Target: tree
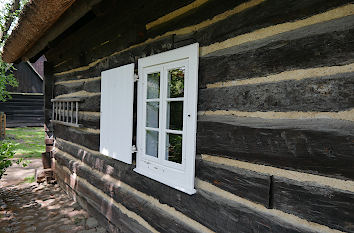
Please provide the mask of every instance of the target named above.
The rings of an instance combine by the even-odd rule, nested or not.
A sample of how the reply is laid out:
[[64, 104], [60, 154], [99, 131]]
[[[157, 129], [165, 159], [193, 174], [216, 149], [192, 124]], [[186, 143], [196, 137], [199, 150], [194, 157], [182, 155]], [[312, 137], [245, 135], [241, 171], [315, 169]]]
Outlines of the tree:
[[[2, 51], [4, 43], [10, 34], [14, 24], [16, 24], [20, 13], [23, 7], [27, 0], [11, 0], [11, 2], [5, 3], [5, 6], [0, 11], [0, 50]], [[18, 83], [13, 74], [13, 70], [15, 69], [12, 64], [5, 63], [0, 56], [0, 101], [6, 101], [6, 99], [11, 97], [9, 93], [6, 89], [7, 86], [17, 86]], [[13, 162], [20, 164], [23, 166], [27, 166], [27, 160], [26, 162], [22, 159], [18, 159], [14, 160], [13, 157], [15, 153], [13, 145], [9, 142], [5, 141], [0, 141], [0, 179], [7, 168], [11, 166]]]
[[6, 3], [4, 8], [2, 12], [0, 20], [1, 20], [0, 29], [1, 29], [0, 40], [0, 45], [3, 45], [4, 42], [7, 38], [9, 34], [8, 34], [12, 25], [19, 15], [20, 11], [20, 0], [13, 0], [12, 3]]
[[[6, 40], [10, 34], [14, 26], [17, 22], [21, 11], [27, 0], [12, 0], [6, 3], [5, 3], [2, 9], [0, 9], [0, 50], [1, 50]], [[14, 68], [12, 64], [6, 64], [0, 57], [0, 101], [6, 101], [6, 99], [11, 97], [8, 91], [6, 91], [6, 86], [12, 86], [14, 87], [18, 85], [17, 81], [13, 74]]]

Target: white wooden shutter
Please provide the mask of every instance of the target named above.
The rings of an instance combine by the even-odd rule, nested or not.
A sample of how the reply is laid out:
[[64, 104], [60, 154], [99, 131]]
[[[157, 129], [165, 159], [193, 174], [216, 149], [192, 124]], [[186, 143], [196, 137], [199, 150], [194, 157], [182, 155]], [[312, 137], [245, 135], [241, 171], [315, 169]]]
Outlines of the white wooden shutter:
[[124, 162], [130, 164], [132, 163], [132, 149], [133, 117], [134, 85], [134, 63], [102, 72], [101, 79], [101, 104], [100, 127], [100, 152], [103, 154]]

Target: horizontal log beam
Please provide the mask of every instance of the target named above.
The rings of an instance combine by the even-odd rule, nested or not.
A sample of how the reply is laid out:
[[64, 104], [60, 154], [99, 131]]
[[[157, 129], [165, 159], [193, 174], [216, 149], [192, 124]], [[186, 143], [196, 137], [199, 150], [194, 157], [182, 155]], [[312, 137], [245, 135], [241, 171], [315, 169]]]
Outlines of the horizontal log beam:
[[[305, 227], [297, 227], [290, 224], [279, 216], [258, 213], [258, 211], [238, 203], [230, 203], [222, 201], [216, 196], [211, 195], [201, 190], [197, 190], [197, 193], [192, 196], [178, 191], [174, 189], [136, 173], [132, 171], [133, 167], [108, 157], [101, 155], [96, 152], [82, 149], [72, 144], [60, 139], [56, 141], [58, 148], [70, 154], [78, 160], [83, 161], [87, 166], [109, 175], [118, 180], [145, 194], [158, 199], [160, 203], [168, 205], [212, 230], [219, 232], [232, 232], [234, 231], [245, 232], [251, 229], [257, 231], [257, 229], [262, 232], [315, 232]], [[66, 166], [72, 167], [73, 162], [66, 161]], [[90, 177], [89, 181], [94, 179]]]
[[310, 184], [306, 184], [274, 176], [274, 180], [272, 194], [273, 192], [273, 204], [274, 208], [309, 220], [310, 221], [319, 223], [344, 232], [354, 232], [354, 227], [352, 223], [354, 222], [354, 193], [351, 192], [328, 188], [327, 186], [319, 186]]
[[354, 149], [352, 141], [354, 140], [353, 123], [346, 121], [320, 119], [312, 120], [269, 120], [253, 118], [248, 118], [224, 116], [200, 116], [198, 121], [197, 144], [197, 152], [203, 154], [217, 155], [240, 160], [306, 172], [314, 174], [320, 174], [343, 179], [354, 178], [354, 172], [351, 166], [354, 161], [354, 157], [352, 152]]
[[216, 186], [233, 194], [244, 198], [263, 205], [269, 207], [270, 176], [263, 174], [258, 173], [243, 169], [230, 167], [230, 166], [219, 165], [198, 159], [196, 166], [196, 177], [207, 182], [212, 183]]
[[274, 83], [267, 83], [252, 85], [224, 87], [220, 88], [203, 89], [199, 91], [199, 100], [198, 111], [217, 110], [259, 111], [315, 111], [332, 112], [346, 110], [354, 108], [354, 103], [351, 94], [353, 90], [353, 86], [354, 72], [350, 73], [340, 74], [326, 77], [301, 80], [292, 80]]

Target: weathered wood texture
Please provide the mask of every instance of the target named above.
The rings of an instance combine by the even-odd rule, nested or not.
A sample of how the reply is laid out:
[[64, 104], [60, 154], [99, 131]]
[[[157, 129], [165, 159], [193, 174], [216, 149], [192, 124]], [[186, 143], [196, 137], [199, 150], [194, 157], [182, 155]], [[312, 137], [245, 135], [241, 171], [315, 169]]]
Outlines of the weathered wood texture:
[[[63, 167], [56, 163], [56, 170], [57, 180], [61, 188], [70, 196], [75, 200], [93, 216], [110, 232], [115, 233], [126, 232], [133, 233], [135, 228], [142, 232], [148, 232], [145, 228], [138, 224], [132, 219], [128, 218], [126, 215], [121, 213], [121, 211], [116, 208], [110, 203], [104, 202], [99, 204], [94, 202], [81, 192], [80, 193], [81, 189], [79, 189], [77, 180], [74, 185], [74, 187], [70, 186], [68, 180], [70, 180], [70, 174], [63, 169]], [[111, 212], [111, 215], [103, 214], [106, 212]], [[80, 182], [80, 188], [82, 185]], [[102, 208], [104, 210], [101, 212]]]
[[[79, 102], [79, 111], [84, 111], [99, 112], [100, 110], [100, 93], [86, 93], [88, 94], [84, 96], [78, 95], [77, 96], [73, 93], [72, 93], [73, 95], [69, 97], [78, 97], [82, 98], [82, 101]], [[59, 98], [65, 99], [67, 97], [61, 97]]]
[[[156, 30], [152, 30], [151, 34], [145, 31], [145, 24], [151, 21], [149, 18], [155, 18], [150, 11], [150, 7], [156, 7], [157, 1], [137, 10], [125, 17], [118, 13], [119, 9], [114, 9], [117, 5], [108, 3], [104, 0], [101, 5], [106, 4], [107, 10], [102, 5], [101, 13], [105, 17], [97, 17], [81, 28], [68, 36], [56, 46], [57, 49], [48, 51], [46, 55], [48, 59], [58, 63], [66, 62], [56, 68], [56, 72], [59, 72], [89, 64], [94, 61], [135, 44], [143, 42], [148, 38], [156, 36]], [[228, 18], [190, 35], [190, 39], [199, 42], [202, 46], [214, 43], [264, 27], [308, 17], [347, 3], [351, 1], [346, 0], [340, 1], [327, 1], [323, 0], [311, 1], [302, 0], [295, 3], [290, 1], [273, 0], [266, 2]], [[222, 3], [218, 0], [213, 3], [209, 3], [202, 8], [182, 16], [177, 20], [182, 23], [177, 27], [190, 25], [198, 22], [202, 19], [212, 18], [224, 6], [224, 10], [228, 10], [231, 6], [235, 6], [243, 1], [226, 1]], [[171, 30], [177, 22], [166, 24], [163, 30], [159, 30], [158, 35]], [[149, 47], [143, 54], [138, 57], [154, 54], [153, 47]], [[107, 65], [106, 61], [103, 61], [95, 68], [100, 70]], [[206, 8], [215, 10], [215, 14], [205, 14]], [[131, 50], [131, 55], [130, 60], [135, 59], [133, 50]], [[79, 38], [91, 38], [83, 43]], [[93, 35], [92, 28], [99, 30]], [[111, 24], [112, 21], [120, 22], [115, 24]], [[138, 17], [140, 22], [135, 22]], [[101, 27], [104, 23], [107, 27]], [[111, 34], [113, 30], [117, 34]], [[133, 16], [138, 13], [139, 17]], [[220, 7], [212, 6], [216, 4]], [[126, 18], [126, 22], [121, 20]], [[175, 44], [172, 40], [170, 44]], [[81, 59], [76, 59], [78, 55]], [[160, 4], [160, 6], [167, 4]]]
[[212, 154], [245, 161], [271, 165], [273, 166], [340, 178], [354, 178], [354, 170], [351, 168], [354, 161], [353, 151], [354, 127], [352, 123], [347, 121], [319, 119], [313, 120], [281, 120], [249, 119], [240, 117], [228, 116], [200, 116], [198, 121], [197, 144], [197, 153]]
[[[79, 63], [89, 63], [99, 58], [101, 58], [112, 52], [112, 46], [115, 47], [115, 51], [121, 50], [134, 44], [142, 42], [147, 39], [145, 25], [149, 21], [153, 20], [188, 3], [192, 2], [192, 0], [182, 1], [171, 1], [168, 5], [162, 0], [155, 0], [147, 2], [136, 0], [124, 3], [124, 8], [118, 1], [106, 0], [93, 7], [92, 11], [95, 15], [95, 18], [76, 30], [75, 32], [68, 35], [59, 43], [55, 42], [56, 47], [60, 49], [60, 60], [65, 59], [67, 63], [58, 68], [57, 71], [62, 68], [74, 67], [79, 65]], [[85, 35], [86, 38], [91, 38], [84, 43], [77, 41], [77, 35]], [[52, 59], [51, 51], [48, 51], [49, 59]], [[96, 33], [92, 34], [92, 28], [96, 28]], [[130, 11], [126, 11], [130, 7], [136, 10]], [[74, 54], [79, 55], [79, 59], [76, 59], [77, 56], [71, 56]], [[100, 26], [105, 24], [105, 27]]]
[[43, 93], [43, 81], [33, 69], [25, 62], [21, 62], [19, 63], [14, 65], [15, 70], [13, 72], [14, 77], [15, 77], [18, 82], [19, 85], [16, 87], [7, 86], [7, 90], [11, 92], [24, 93]]
[[[268, 190], [270, 183], [270, 179], [269, 175], [263, 175], [241, 169], [231, 168], [227, 166], [223, 167], [198, 159], [196, 176], [211, 183], [216, 186], [229, 192], [253, 201], [264, 203], [268, 197], [272, 202], [272, 207], [301, 217], [302, 218], [337, 229], [352, 232], [351, 222], [353, 214], [352, 201], [354, 197], [353, 193], [311, 183], [298, 182], [284, 178], [275, 176], [272, 180], [272, 191]], [[142, 176], [132, 171], [132, 167], [126, 165], [111, 158], [86, 151], [81, 149], [75, 145], [69, 144], [59, 138], [57, 141], [57, 147], [82, 161], [90, 167], [104, 173], [108, 173], [116, 179], [126, 183], [138, 190], [159, 199], [161, 203], [169, 205], [186, 214], [196, 220], [217, 231], [223, 231], [232, 228], [225, 227], [221, 227], [225, 220], [220, 219], [216, 220], [212, 218], [229, 218], [223, 215], [218, 217], [214, 215], [223, 210], [224, 206], [217, 207], [212, 214], [206, 209], [209, 213], [203, 216], [196, 210], [206, 208], [204, 205], [214, 205], [208, 204], [204, 197], [210, 195], [200, 190], [193, 196], [186, 195], [166, 186]], [[92, 176], [92, 172], [85, 170], [81, 172], [68, 157], [62, 156], [60, 153], [56, 158], [61, 165], [74, 169], [78, 175], [90, 181], [97, 180]], [[98, 183], [94, 182], [93, 185], [101, 189]], [[333, 216], [333, 211], [336, 211], [336, 217]], [[110, 187], [107, 183], [102, 187]], [[250, 193], [246, 194], [247, 186]], [[213, 224], [217, 224], [216, 228], [213, 228]], [[249, 217], [253, 219], [252, 213]], [[208, 200], [214, 202], [217, 200]], [[231, 212], [236, 211], [230, 209]]]
[[346, 232], [354, 232], [354, 228], [353, 224], [354, 220], [354, 193], [333, 189], [323, 186], [319, 186], [308, 184], [305, 185], [302, 183], [274, 176], [273, 193], [274, 193], [273, 202], [274, 208], [293, 214], [305, 219], [315, 222]]
[[52, 104], [51, 99], [53, 99], [54, 95], [53, 91], [54, 87], [55, 78], [53, 75], [53, 68], [51, 64], [47, 61], [46, 60], [43, 64], [44, 68], [44, 81], [43, 79], [44, 87], [44, 108], [45, 112], [44, 115], [45, 119], [44, 122], [49, 131], [52, 131], [52, 127], [50, 123], [50, 121], [52, 117], [51, 110], [52, 112]]
[[4, 102], [0, 102], [0, 112], [6, 113], [7, 127], [16, 127], [37, 126], [43, 126], [44, 120], [44, 112], [43, 105], [44, 107], [43, 95], [33, 94], [11, 94], [12, 98]]
[[320, 111], [328, 112], [346, 110], [354, 107], [354, 98], [352, 94], [354, 87], [354, 72], [350, 73], [340, 74], [327, 77], [308, 79], [296, 81], [285, 81], [273, 83], [266, 83], [255, 85], [247, 85], [217, 88], [209, 88], [199, 90], [199, 103], [198, 110], [228, 110], [251, 111]]
[[263, 205], [268, 208], [269, 206], [270, 177], [267, 175], [261, 174], [243, 169], [226, 166], [219, 165], [198, 159], [196, 167], [196, 177], [206, 181], [220, 188], [236, 195], [250, 200]]
[[83, 91], [83, 90], [89, 92], [100, 92], [101, 90], [101, 79], [95, 79], [93, 80], [88, 80], [80, 82], [75, 82], [59, 84], [55, 85], [54, 93], [56, 97], [57, 96], [74, 92]]
[[[292, 33], [287, 33], [292, 37], [288, 38], [282, 34], [282, 40], [271, 43], [271, 39], [276, 40], [280, 38], [269, 38], [269, 43], [259, 48], [252, 49], [253, 45], [249, 45], [248, 51], [240, 51], [229, 55], [230, 51], [225, 51], [226, 55], [222, 56], [214, 56], [202, 58], [200, 62], [199, 86], [202, 87], [209, 83], [224, 81], [245, 79], [265, 76], [289, 70], [349, 64], [354, 62], [354, 29], [342, 31], [334, 31], [319, 35], [305, 36], [296, 40], [296, 34]], [[351, 20], [350, 28], [354, 28], [354, 17], [347, 18]], [[315, 29], [311, 26], [310, 30], [329, 29], [322, 27]], [[299, 34], [304, 34], [303, 29], [297, 30]], [[330, 24], [327, 21], [326, 25]]]
[[58, 124], [55, 124], [54, 127], [55, 137], [63, 138], [64, 139], [84, 146], [90, 149], [98, 151], [99, 149], [99, 143], [100, 137], [99, 133], [94, 133], [87, 130]]
[[[82, 21], [51, 43], [46, 53], [48, 59], [55, 67], [52, 73], [69, 72], [55, 75], [56, 82], [100, 77], [102, 71], [135, 62], [140, 58], [199, 41], [202, 47], [266, 27], [303, 19], [352, 2], [347, 0], [332, 1], [320, 0], [270, 0], [226, 18], [218, 23], [181, 35], [170, 35], [144, 43], [149, 39], [173, 30], [203, 22], [246, 1], [213, 0], [177, 18], [146, 31], [145, 24], [192, 1], [173, 1], [166, 5], [163, 0], [144, 1], [132, 0], [124, 5], [112, 0], [104, 0], [88, 13], [88, 20]], [[328, 21], [271, 36], [261, 40], [246, 42], [239, 46], [214, 52], [200, 58], [199, 81], [199, 110], [280, 111], [339, 111], [353, 108], [353, 73], [342, 74], [299, 80], [221, 88], [205, 88], [207, 84], [260, 77], [292, 70], [352, 64], [354, 55], [354, 15]], [[162, 232], [192, 231], [188, 226], [147, 202], [143, 197], [115, 185], [120, 181], [149, 196], [158, 199], [159, 203], [168, 205], [212, 230], [218, 232], [310, 232], [301, 226], [295, 226], [281, 218], [269, 215], [239, 203], [225, 200], [217, 194], [198, 189], [197, 193], [190, 196], [133, 172], [131, 166], [65, 142], [61, 138], [97, 151], [99, 147], [99, 133], [99, 119], [98, 114], [82, 114], [82, 124], [89, 129], [78, 129], [55, 124], [55, 135], [57, 139], [57, 147], [84, 162], [87, 166], [79, 165], [76, 160], [60, 152], [55, 155], [59, 165], [76, 172], [78, 178], [74, 188], [78, 195], [85, 198], [97, 210], [104, 212], [111, 209], [113, 217], [108, 219], [125, 233], [139, 228], [132, 220], [124, 217], [120, 211], [106, 203], [102, 195], [98, 196], [93, 187], [99, 189], [114, 200], [142, 217], [152, 226]], [[336, 120], [272, 120], [219, 116], [200, 116], [198, 120], [197, 147], [198, 153], [202, 153], [344, 179], [354, 179], [353, 164], [353, 123]], [[351, 209], [352, 194], [330, 188], [292, 181], [226, 166], [217, 165], [197, 159], [196, 176], [225, 191], [268, 207], [273, 207], [308, 220], [340, 230], [351, 231], [352, 213]], [[99, 79], [94, 81], [70, 82], [54, 85], [49, 83], [48, 89], [54, 87], [54, 96], [84, 91], [88, 92], [79, 110], [99, 113], [100, 109]], [[114, 179], [109, 181], [89, 168], [111, 175]], [[60, 178], [70, 183], [67, 175], [61, 174]], [[333, 217], [331, 209], [336, 209]], [[69, 70], [81, 67], [74, 72]]]
[[[98, 156], [83, 151], [73, 156], [80, 158], [91, 167], [106, 172], [108, 168], [112, 176], [148, 195], [158, 198], [162, 204], [167, 204], [211, 229], [218, 232], [247, 232], [251, 231], [262, 232], [309, 232], [309, 229], [304, 229], [282, 221], [276, 217], [258, 213], [257, 211], [243, 205], [236, 203], [231, 203], [211, 193], [199, 190], [197, 193], [191, 196], [183, 193], [133, 172], [128, 166], [121, 163], [110, 158]], [[71, 163], [69, 158], [57, 152], [55, 156], [60, 165], [68, 167], [73, 170], [74, 165], [77, 176], [84, 178], [93, 185], [101, 190], [118, 202], [120, 202], [130, 209], [135, 197], [130, 194], [125, 198], [129, 198], [129, 202], [121, 200], [121, 196], [125, 196], [122, 190], [116, 190], [112, 184], [105, 181], [99, 176], [81, 165]], [[144, 216], [144, 213], [140, 213], [141, 209], [133, 208], [130, 210], [135, 211], [139, 210], [139, 214], [153, 226], [158, 227], [158, 224], [164, 224], [148, 217], [160, 213], [149, 212], [149, 216]], [[162, 232], [169, 232], [174, 229], [169, 227], [167, 229], [159, 228]], [[145, 204], [148, 210], [149, 205]], [[65, 149], [69, 149], [65, 144]], [[72, 147], [70, 149], [78, 150]], [[96, 166], [99, 162], [100, 166]]]

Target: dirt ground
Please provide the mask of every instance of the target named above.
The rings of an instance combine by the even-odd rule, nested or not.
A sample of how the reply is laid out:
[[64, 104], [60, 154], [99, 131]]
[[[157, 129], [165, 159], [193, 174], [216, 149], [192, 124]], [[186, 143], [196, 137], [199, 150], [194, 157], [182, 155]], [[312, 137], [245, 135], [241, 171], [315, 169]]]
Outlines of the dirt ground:
[[36, 182], [28, 183], [24, 182], [24, 178], [35, 175], [35, 170], [42, 167], [41, 159], [31, 159], [32, 163], [26, 168], [21, 167], [16, 164], [6, 170], [7, 175], [0, 180], [0, 233], [13, 232], [25, 233], [36, 232], [45, 233], [68, 232], [77, 232], [81, 233], [90, 232], [106, 232], [105, 228], [99, 225], [96, 219], [92, 217], [74, 201], [56, 184], [37, 184]]

